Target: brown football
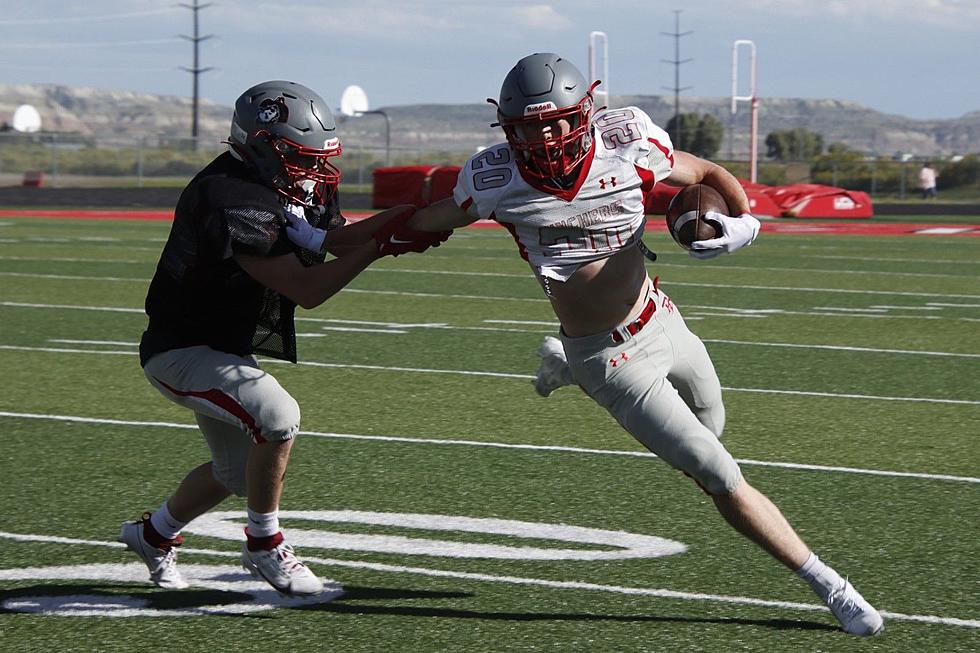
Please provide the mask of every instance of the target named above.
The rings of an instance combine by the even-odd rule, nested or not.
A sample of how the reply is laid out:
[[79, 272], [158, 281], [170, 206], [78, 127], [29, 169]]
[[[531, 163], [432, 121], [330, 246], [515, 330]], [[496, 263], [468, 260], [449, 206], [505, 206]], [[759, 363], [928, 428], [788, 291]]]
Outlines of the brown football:
[[673, 239], [684, 249], [690, 249], [691, 244], [696, 241], [713, 239], [722, 235], [721, 226], [716, 221], [704, 219], [704, 214], [710, 211], [730, 215], [728, 206], [721, 194], [715, 188], [702, 184], [694, 184], [685, 187], [678, 192], [671, 201], [666, 212], [666, 225]]

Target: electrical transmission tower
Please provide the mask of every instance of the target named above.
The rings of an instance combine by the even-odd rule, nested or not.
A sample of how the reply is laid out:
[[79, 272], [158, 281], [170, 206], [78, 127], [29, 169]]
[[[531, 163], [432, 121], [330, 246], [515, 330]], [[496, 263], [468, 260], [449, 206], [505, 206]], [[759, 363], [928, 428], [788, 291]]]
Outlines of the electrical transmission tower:
[[190, 9], [193, 13], [193, 36], [181, 35], [181, 37], [191, 42], [193, 46], [193, 64], [191, 68], [182, 67], [182, 69], [192, 74], [193, 80], [192, 123], [191, 135], [192, 139], [192, 147], [195, 151], [198, 146], [199, 124], [198, 116], [199, 110], [199, 77], [202, 73], [212, 70], [212, 67], [199, 67], [199, 43], [212, 37], [212, 35], [199, 36], [199, 11], [210, 6], [212, 3], [199, 4], [198, 0], [193, 0], [193, 4], [181, 3], [180, 6]]
[[675, 110], [674, 114], [675, 134], [671, 135], [675, 147], [680, 149], [681, 145], [682, 129], [679, 108], [679, 93], [685, 90], [688, 90], [693, 87], [680, 87], [680, 65], [694, 60], [690, 58], [682, 60], [680, 58], [680, 38], [692, 34], [694, 31], [680, 32], [679, 23], [679, 16], [682, 10], [674, 10], [675, 18], [675, 30], [673, 33], [665, 32], [661, 32], [662, 35], [674, 37], [675, 45], [674, 49], [675, 51], [674, 60], [661, 60], [665, 63], [673, 64], [675, 68], [674, 80], [674, 84], [673, 88], [667, 87], [661, 87], [674, 92], [674, 104]]

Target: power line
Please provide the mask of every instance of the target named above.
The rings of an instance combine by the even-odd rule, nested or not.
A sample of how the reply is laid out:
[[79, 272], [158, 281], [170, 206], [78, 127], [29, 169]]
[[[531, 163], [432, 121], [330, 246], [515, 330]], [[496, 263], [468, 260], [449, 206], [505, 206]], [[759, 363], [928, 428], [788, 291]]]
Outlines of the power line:
[[685, 90], [688, 90], [693, 87], [680, 87], [680, 65], [694, 60], [690, 58], [682, 60], [680, 58], [680, 38], [692, 34], [693, 30], [681, 33], [679, 30], [679, 16], [682, 10], [673, 10], [675, 17], [675, 32], [661, 32], [662, 35], [670, 36], [674, 37], [675, 45], [675, 55], [674, 60], [661, 60], [665, 63], [673, 64], [675, 68], [674, 83], [674, 87], [661, 87], [666, 90], [670, 90], [674, 92], [674, 101], [675, 109], [674, 116], [675, 134], [670, 136], [674, 142], [675, 147], [680, 147], [682, 134], [682, 130], [681, 121], [679, 115], [679, 93]]
[[0, 27], [10, 25], [56, 24], [60, 23], [94, 21], [103, 20], [113, 20], [121, 18], [138, 17], [175, 12], [175, 8], [160, 9], [132, 12], [126, 12], [111, 14], [106, 14], [83, 16], [44, 18], [12, 19], [8, 19], [0, 20]]
[[193, 66], [184, 70], [191, 73], [193, 80], [192, 125], [191, 135], [192, 139], [192, 148], [196, 151], [198, 134], [199, 76], [203, 73], [213, 69], [210, 67], [199, 67], [199, 43], [212, 37], [212, 35], [199, 36], [199, 11], [210, 6], [211, 2], [200, 6], [198, 0], [194, 0], [192, 4], [183, 4], [179, 5], [193, 11], [193, 36], [180, 35], [181, 37], [191, 42], [193, 46]]
[[147, 45], [173, 43], [178, 40], [177, 37], [170, 37], [159, 39], [149, 39], [122, 41], [78, 42], [18, 43], [0, 43], [0, 48], [7, 49], [52, 49], [67, 48], [90, 47], [114, 47], [138, 45]]

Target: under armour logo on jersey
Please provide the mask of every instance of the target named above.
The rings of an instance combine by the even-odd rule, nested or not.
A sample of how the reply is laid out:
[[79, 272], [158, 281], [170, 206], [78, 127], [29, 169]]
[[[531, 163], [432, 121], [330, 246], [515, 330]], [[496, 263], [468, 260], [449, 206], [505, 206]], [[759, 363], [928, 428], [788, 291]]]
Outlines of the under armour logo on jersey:
[[605, 189], [607, 183], [614, 187], [617, 185], [616, 178], [614, 175], [608, 182], [603, 178], [599, 179], [600, 189]]
[[614, 368], [618, 367], [619, 363], [624, 363], [630, 359], [626, 353], [627, 352], [621, 352], [617, 357], [609, 359], [609, 365]]

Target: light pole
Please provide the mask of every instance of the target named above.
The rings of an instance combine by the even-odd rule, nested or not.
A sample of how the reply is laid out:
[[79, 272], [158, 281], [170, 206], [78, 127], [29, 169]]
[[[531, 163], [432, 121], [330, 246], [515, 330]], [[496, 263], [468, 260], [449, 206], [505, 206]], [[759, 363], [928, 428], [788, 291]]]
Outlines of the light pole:
[[382, 110], [371, 110], [367, 111], [358, 112], [358, 115], [377, 114], [383, 116], [385, 121], [385, 165], [386, 167], [390, 166], [390, 120], [388, 114]]

